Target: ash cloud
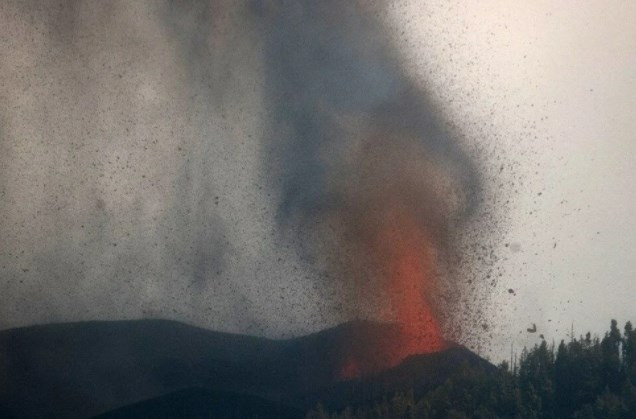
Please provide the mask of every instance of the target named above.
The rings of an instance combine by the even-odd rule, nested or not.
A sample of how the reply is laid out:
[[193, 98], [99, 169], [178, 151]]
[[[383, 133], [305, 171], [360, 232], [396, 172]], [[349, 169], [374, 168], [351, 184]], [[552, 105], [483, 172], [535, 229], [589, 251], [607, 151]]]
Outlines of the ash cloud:
[[[294, 242], [310, 265], [325, 266], [330, 273], [322, 286], [335, 287], [339, 308], [354, 316], [372, 314], [386, 297], [373, 288], [382, 289], [382, 279], [373, 280], [373, 259], [386, 257], [372, 243], [380, 224], [386, 223], [385, 214], [394, 211], [404, 211], [415, 216], [414, 226], [431, 237], [441, 264], [451, 258], [459, 230], [477, 206], [480, 199], [480, 177], [476, 166], [445, 123], [444, 116], [429, 100], [426, 92], [407, 75], [377, 15], [378, 8], [356, 2], [278, 2], [269, 12], [265, 26], [267, 102], [271, 124], [264, 156], [265, 172], [273, 174], [274, 186], [279, 193], [277, 219], [286, 237]], [[447, 274], [444, 287], [461, 287]], [[403, 226], [389, 225], [396, 235]]]
[[[246, 36], [236, 37], [233, 56], [219, 56], [228, 49], [215, 48], [212, 28], [237, 18], [216, 19], [216, 13], [222, 2], [198, 3], [190, 7], [172, 2], [55, 2], [8, 2], [0, 5], [0, 54], [3, 64], [0, 74], [1, 162], [2, 203], [0, 221], [0, 328], [74, 320], [151, 317], [173, 318], [214, 327], [243, 328], [251, 310], [243, 288], [233, 285], [243, 277], [246, 262], [236, 247], [245, 231], [233, 231], [244, 213], [228, 217], [235, 202], [227, 197], [250, 180], [235, 174], [253, 163], [240, 147], [232, 148], [237, 136], [236, 125], [251, 134], [245, 115], [235, 111], [242, 92], [234, 87], [238, 79], [245, 76], [245, 64], [235, 63], [246, 55]], [[236, 318], [234, 310], [244, 311], [246, 315]], [[249, 102], [240, 104], [250, 113]]]
[[423, 89], [409, 78], [379, 18], [381, 8], [370, 2], [213, 1], [188, 3], [160, 1], [82, 3], [70, 1], [51, 3], [8, 1], [0, 4], [0, 187], [0, 270], [0, 328], [61, 321], [150, 317], [171, 318], [211, 328], [276, 336], [305, 333], [376, 309], [365, 288], [381, 289], [381, 279], [370, 279], [363, 288], [357, 282], [373, 249], [364, 243], [389, 202], [414, 214], [413, 226], [430, 234], [442, 258], [451, 257], [457, 233], [480, 201], [479, 172]]

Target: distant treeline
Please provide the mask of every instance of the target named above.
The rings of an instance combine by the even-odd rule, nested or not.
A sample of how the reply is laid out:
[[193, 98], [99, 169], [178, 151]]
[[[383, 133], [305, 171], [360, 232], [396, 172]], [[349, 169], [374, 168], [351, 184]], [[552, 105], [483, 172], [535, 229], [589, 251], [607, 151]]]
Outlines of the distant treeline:
[[306, 415], [307, 419], [400, 418], [636, 418], [636, 332], [629, 321], [621, 334], [616, 321], [612, 319], [610, 329], [602, 339], [587, 334], [567, 342], [562, 341], [558, 346], [548, 345], [545, 341], [529, 350], [524, 349], [517, 364], [510, 366], [507, 361], [500, 364], [495, 373], [467, 365], [438, 388], [424, 395], [416, 396], [412, 392], [389, 395], [385, 399], [363, 406], [349, 407], [339, 412], [328, 412], [320, 404]]

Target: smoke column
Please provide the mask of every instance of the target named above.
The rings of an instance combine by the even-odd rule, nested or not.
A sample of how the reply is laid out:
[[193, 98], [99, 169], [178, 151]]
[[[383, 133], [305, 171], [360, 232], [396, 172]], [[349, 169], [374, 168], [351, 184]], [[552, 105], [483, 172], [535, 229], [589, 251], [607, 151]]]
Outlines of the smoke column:
[[400, 325], [400, 338], [381, 349], [385, 359], [379, 367], [360, 366], [354, 358], [344, 366], [343, 375], [351, 375], [396, 364], [408, 355], [439, 350], [445, 346], [442, 329], [444, 322], [452, 322], [453, 307], [438, 303], [439, 287], [453, 287], [452, 278], [444, 273], [454, 249], [457, 232], [478, 202], [479, 178], [475, 166], [445, 126], [443, 119], [422, 90], [405, 73], [381, 25], [373, 15], [375, 8], [358, 2], [278, 2], [268, 10], [265, 28], [269, 117], [272, 123], [264, 153], [264, 168], [273, 179], [278, 192], [278, 222], [287, 238], [293, 241], [309, 264], [326, 264], [328, 272], [323, 287], [333, 289], [342, 308], [352, 317], [367, 317]]
[[[372, 1], [215, 0], [191, 3], [165, 1], [84, 3], [69, 1], [42, 4], [17, 1], [0, 2], [0, 54], [4, 66], [0, 72], [0, 198], [2, 248], [0, 252], [0, 329], [52, 322], [158, 317], [174, 319], [213, 329], [278, 337], [305, 334], [352, 318], [398, 323], [402, 332], [383, 350], [390, 365], [408, 354], [440, 349], [450, 325], [455, 329], [458, 298], [445, 301], [449, 290], [462, 290], [449, 272], [466, 221], [480, 200], [478, 171], [422, 88], [410, 80], [379, 17], [390, 14]], [[367, 370], [353, 359], [349, 372]]]

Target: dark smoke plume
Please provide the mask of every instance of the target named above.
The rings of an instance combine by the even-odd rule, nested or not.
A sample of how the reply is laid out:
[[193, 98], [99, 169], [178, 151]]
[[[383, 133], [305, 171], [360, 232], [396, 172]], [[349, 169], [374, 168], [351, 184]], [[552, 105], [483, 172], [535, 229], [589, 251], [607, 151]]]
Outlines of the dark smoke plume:
[[[379, 16], [387, 15], [375, 1], [214, 0], [198, 2], [165, 1], [137, 2], [1, 2], [0, 9], [2, 102], [0, 140], [0, 229], [3, 239], [0, 255], [0, 329], [54, 321], [151, 317], [173, 318], [211, 328], [279, 336], [283, 333], [299, 334], [313, 329], [356, 317], [400, 322], [428, 332], [421, 340], [437, 348], [454, 307], [439, 303], [440, 290], [459, 286], [445, 271], [458, 247], [458, 233], [479, 202], [480, 180], [475, 166], [423, 89], [409, 77]], [[271, 241], [271, 229], [279, 230], [286, 247]], [[298, 255], [308, 264], [297, 272]], [[300, 281], [288, 286], [295, 274]], [[262, 190], [263, 178], [271, 188]]]
[[354, 316], [373, 316], [383, 319], [416, 324], [436, 322], [452, 313], [452, 307], [441, 307], [434, 299], [439, 285], [453, 287], [452, 283], [439, 284], [440, 267], [452, 254], [457, 229], [477, 205], [480, 183], [476, 167], [445, 126], [443, 117], [424, 92], [405, 72], [386, 31], [373, 14], [374, 8], [361, 2], [322, 1], [277, 2], [264, 12], [268, 16], [265, 28], [269, 117], [273, 122], [264, 156], [266, 169], [279, 189], [278, 222], [310, 263], [328, 263], [331, 280], [322, 285], [334, 289], [345, 311]]

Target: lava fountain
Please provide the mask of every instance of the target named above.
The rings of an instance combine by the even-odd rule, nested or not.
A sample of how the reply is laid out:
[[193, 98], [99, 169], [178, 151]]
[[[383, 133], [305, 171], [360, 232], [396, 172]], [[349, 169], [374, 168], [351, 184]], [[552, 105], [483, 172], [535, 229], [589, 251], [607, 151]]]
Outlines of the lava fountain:
[[411, 139], [383, 132], [382, 135], [368, 135], [366, 140], [355, 142], [355, 149], [348, 152], [350, 159], [345, 165], [351, 169], [332, 199], [342, 204], [339, 208], [330, 210], [331, 215], [340, 221], [344, 231], [337, 245], [340, 249], [348, 249], [347, 256], [343, 262], [349, 265], [348, 275], [353, 277], [355, 304], [361, 307], [370, 305], [375, 319], [392, 325], [393, 329], [389, 336], [381, 342], [375, 342], [373, 348], [353, 347], [345, 353], [340, 375], [344, 378], [367, 374], [395, 366], [409, 356], [439, 351], [446, 347], [439, 318], [440, 307], [436, 304], [441, 277], [440, 259], [446, 252], [453, 213], [457, 212], [458, 197], [453, 193], [453, 181], [447, 169], [429, 157], [422, 144]]
[[435, 292], [436, 285], [435, 260], [432, 244], [420, 230], [416, 222], [397, 208], [387, 212], [384, 222], [378, 225], [370, 245], [375, 255], [372, 268], [382, 276], [380, 293], [384, 295], [392, 330], [381, 342], [377, 342], [372, 348], [358, 348], [348, 347], [345, 351], [344, 361], [339, 370], [339, 378], [346, 379], [368, 374], [398, 365], [408, 356], [429, 353], [443, 350], [447, 345], [444, 338], [430, 298]]
[[340, 377], [363, 375], [396, 365], [410, 355], [439, 351], [446, 346], [443, 334], [445, 324], [452, 322], [455, 309], [449, 301], [440, 306], [439, 290], [462, 286], [444, 273], [456, 240], [456, 233], [477, 203], [480, 182], [476, 168], [421, 87], [409, 77], [382, 23], [374, 18], [371, 2], [314, 1], [304, 0], [263, 11], [266, 18], [264, 44], [267, 67], [266, 97], [270, 123], [263, 159], [265, 172], [272, 181], [275, 196], [279, 199], [277, 220], [281, 229], [296, 247], [301, 256], [328, 273], [318, 285], [331, 300], [324, 302], [335, 318], [363, 318], [393, 324], [392, 331], [379, 342], [374, 340], [369, 346], [355, 339], [343, 348]]
[[377, 253], [385, 256], [378, 261], [379, 267], [387, 277], [383, 291], [387, 297], [390, 306], [395, 315], [398, 326], [401, 330], [403, 338], [399, 346], [399, 351], [394, 354], [396, 363], [400, 361], [407, 355], [437, 351], [443, 349], [444, 343], [439, 325], [429, 299], [435, 288], [434, 258], [431, 245], [422, 232], [418, 231], [417, 225], [409, 216], [401, 214], [390, 214], [388, 226], [382, 226], [375, 246], [381, 250]]

